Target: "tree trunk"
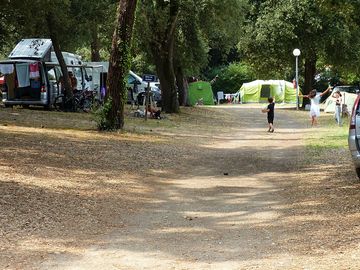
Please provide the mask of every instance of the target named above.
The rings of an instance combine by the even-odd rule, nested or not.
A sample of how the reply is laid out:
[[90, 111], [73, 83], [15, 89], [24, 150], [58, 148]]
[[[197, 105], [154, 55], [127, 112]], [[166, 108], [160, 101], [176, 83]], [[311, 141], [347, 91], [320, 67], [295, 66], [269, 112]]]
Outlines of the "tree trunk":
[[[306, 95], [313, 89], [314, 83], [314, 78], [316, 71], [316, 64], [317, 58], [315, 53], [311, 53], [311, 54], [306, 56], [305, 61], [305, 78], [303, 90], [303, 94]], [[305, 105], [309, 103], [309, 100], [304, 98], [303, 107], [305, 107]]]
[[91, 61], [94, 62], [98, 62], [101, 60], [100, 55], [100, 48], [98, 34], [98, 26], [96, 25], [94, 25], [91, 30]]
[[[180, 4], [178, 0], [172, 0], [168, 3], [165, 1], [158, 1], [163, 4], [158, 6], [161, 8], [166, 8], [170, 4], [169, 17], [166, 23], [165, 31], [159, 31], [159, 33], [153, 33], [153, 39], [150, 43], [151, 53], [155, 63], [158, 76], [161, 84], [162, 100], [162, 109], [168, 113], [179, 113], [179, 105], [176, 86], [173, 59], [174, 61], [174, 47], [176, 26], [178, 18]], [[159, 24], [159, 20], [163, 20], [163, 18], [153, 17], [150, 11], [147, 15], [150, 29], [156, 29]]]
[[[66, 96], [73, 96], [73, 93], [67, 68], [64, 58], [61, 51], [60, 44], [59, 44], [54, 26], [55, 25], [54, 20], [53, 21], [54, 16], [52, 13], [48, 13], [47, 16], [47, 20], [48, 28], [53, 47], [60, 66], [63, 77], [63, 81], [64, 85], [65, 93]], [[68, 104], [69, 106], [72, 104]]]
[[111, 108], [106, 117], [108, 123], [110, 124], [109, 129], [121, 129], [124, 125], [124, 109], [127, 92], [125, 79], [129, 71], [131, 59], [131, 46], [132, 36], [137, 0], [120, 0], [117, 12], [117, 21], [112, 41], [112, 49], [109, 62], [108, 83], [108, 91], [107, 98], [111, 97]]
[[305, 75], [304, 90], [304, 94], [308, 94], [313, 88], [314, 82], [314, 78], [316, 71], [316, 58], [306, 58], [305, 61]]
[[184, 106], [186, 105], [187, 95], [187, 91], [188, 91], [186, 82], [182, 68], [179, 65], [176, 69], [175, 75], [176, 79], [176, 83], [178, 91], [178, 96], [179, 104], [180, 106]]
[[162, 110], [168, 113], [179, 113], [179, 105], [176, 88], [175, 77], [172, 62], [169, 57], [163, 55], [156, 60], [156, 67], [161, 86], [162, 100]]

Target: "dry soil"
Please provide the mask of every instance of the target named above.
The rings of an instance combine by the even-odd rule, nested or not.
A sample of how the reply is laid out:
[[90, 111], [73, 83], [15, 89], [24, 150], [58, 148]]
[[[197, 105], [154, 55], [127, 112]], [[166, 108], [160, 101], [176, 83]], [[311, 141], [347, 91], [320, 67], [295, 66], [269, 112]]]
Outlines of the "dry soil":
[[[343, 150], [329, 150], [329, 158], [311, 163], [303, 141], [316, 130], [308, 127], [306, 113], [285, 109], [276, 111], [276, 125], [274, 134], [266, 132], [266, 116], [258, 108], [235, 106], [222, 106], [214, 108], [184, 108], [181, 116], [169, 116], [161, 121], [151, 120], [144, 125], [142, 119], [130, 119], [125, 133], [99, 133], [94, 130], [94, 124], [89, 116], [30, 110], [3, 109], [0, 114], [3, 124], [0, 128], [1, 139], [0, 174], [0, 269], [85, 269], [282, 269], [360, 269], [360, 186], [353, 171], [348, 153]], [[339, 155], [343, 157], [336, 162]]]

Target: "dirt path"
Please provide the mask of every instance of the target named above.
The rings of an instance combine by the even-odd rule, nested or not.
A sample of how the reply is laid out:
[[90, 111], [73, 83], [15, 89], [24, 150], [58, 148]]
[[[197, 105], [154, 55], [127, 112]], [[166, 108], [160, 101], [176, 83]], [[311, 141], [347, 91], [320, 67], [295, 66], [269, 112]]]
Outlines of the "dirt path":
[[[0, 197], [0, 268], [9, 269], [78, 270], [87, 269], [161, 269], [360, 269], [360, 185], [356, 180], [350, 162], [309, 164], [304, 154], [303, 136], [316, 130], [307, 127], [306, 113], [277, 109], [276, 131], [272, 135], [266, 132], [266, 118], [257, 108], [233, 106], [225, 106], [212, 109], [191, 109], [159, 125], [153, 122], [139, 130], [136, 122], [130, 130], [137, 129], [138, 133], [110, 134], [92, 132], [88, 116], [79, 115], [80, 119], [68, 119], [69, 115], [36, 111], [0, 111], [0, 116], [7, 124], [0, 127], [3, 144], [1, 150]], [[79, 130], [58, 129], [58, 125], [69, 127], [80, 122]], [[333, 151], [334, 157], [340, 153]]]
[[[151, 200], [146, 203], [142, 211], [134, 215], [128, 215], [125, 219], [125, 227], [101, 239], [101, 244], [92, 246], [79, 256], [73, 257], [57, 255], [42, 264], [42, 269], [323, 269], [332, 269], [326, 261], [335, 255], [331, 253], [321, 253], [321, 248], [313, 253], [310, 235], [304, 234], [298, 219], [294, 221], [294, 210], [288, 196], [291, 185], [299, 176], [299, 163], [302, 159], [303, 147], [301, 138], [306, 129], [303, 121], [296, 121], [288, 116], [287, 112], [278, 111], [279, 120], [274, 134], [267, 133], [264, 124], [264, 117], [258, 113], [258, 109], [227, 108], [227, 112], [238, 119], [234, 123], [233, 132], [221, 134], [215, 127], [212, 135], [198, 136], [193, 133], [183, 134], [183, 137], [193, 137], [193, 155], [186, 160], [179, 161], [178, 165], [170, 170], [156, 172], [145, 179], [153, 188], [154, 192]], [[316, 256], [319, 251], [321, 256]]]

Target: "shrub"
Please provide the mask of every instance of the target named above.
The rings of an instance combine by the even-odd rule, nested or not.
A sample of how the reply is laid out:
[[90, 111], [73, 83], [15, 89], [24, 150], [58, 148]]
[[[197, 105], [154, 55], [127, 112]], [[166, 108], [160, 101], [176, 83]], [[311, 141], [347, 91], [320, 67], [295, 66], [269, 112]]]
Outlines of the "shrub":
[[111, 110], [112, 105], [112, 101], [111, 98], [108, 98], [104, 104], [104, 105], [97, 109], [94, 114], [97, 125], [98, 130], [111, 130], [114, 124], [108, 121], [107, 116]]
[[213, 92], [222, 91], [225, 93], [236, 93], [240, 88], [243, 83], [251, 81], [255, 79], [254, 73], [249, 65], [242, 63], [233, 63], [226, 67], [223, 67], [217, 75], [219, 76], [217, 80], [213, 86]]

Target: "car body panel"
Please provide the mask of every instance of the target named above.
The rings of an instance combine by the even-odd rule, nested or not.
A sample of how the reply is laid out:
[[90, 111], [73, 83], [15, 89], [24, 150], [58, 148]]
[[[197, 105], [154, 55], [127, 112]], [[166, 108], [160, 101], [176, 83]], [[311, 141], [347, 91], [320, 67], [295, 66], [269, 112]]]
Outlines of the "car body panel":
[[358, 95], [355, 101], [352, 111], [348, 137], [348, 145], [355, 168], [359, 178], [360, 178], [360, 149], [359, 145], [360, 135], [360, 110], [359, 106], [360, 100], [360, 95]]

